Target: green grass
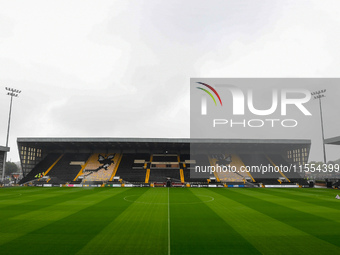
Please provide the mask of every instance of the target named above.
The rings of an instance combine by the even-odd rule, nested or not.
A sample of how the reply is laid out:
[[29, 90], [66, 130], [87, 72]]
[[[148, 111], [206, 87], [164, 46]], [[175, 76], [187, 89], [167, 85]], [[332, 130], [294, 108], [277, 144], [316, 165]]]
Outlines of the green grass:
[[279, 189], [169, 188], [55, 188], [20, 187], [0, 189], [0, 254], [165, 254], [327, 254], [340, 254], [340, 200], [334, 199], [339, 190], [313, 189]]

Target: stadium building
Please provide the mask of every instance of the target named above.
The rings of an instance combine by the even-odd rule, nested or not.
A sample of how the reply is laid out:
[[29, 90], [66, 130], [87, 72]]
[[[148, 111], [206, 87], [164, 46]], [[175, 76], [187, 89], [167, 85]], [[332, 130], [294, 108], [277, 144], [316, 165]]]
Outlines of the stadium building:
[[[306, 183], [301, 174], [297, 171], [299, 166], [307, 163], [311, 143], [310, 140], [272, 140], [242, 139], [164, 139], [142, 138], [19, 138], [17, 140], [22, 168], [24, 176], [20, 183], [30, 183], [36, 185], [73, 185], [77, 186], [92, 185], [111, 185], [118, 186], [125, 185], [158, 186], [169, 185], [178, 186], [203, 184], [234, 185], [245, 186], [269, 184], [279, 185], [296, 183], [301, 185]], [[204, 166], [210, 169], [221, 166], [229, 167], [229, 171], [204, 171], [197, 173]], [[269, 168], [274, 169], [280, 169], [275, 171], [269, 171]], [[247, 168], [252, 171], [243, 171]]]
[[4, 165], [5, 161], [5, 153], [8, 152], [9, 152], [9, 147], [0, 146], [0, 178], [4, 177], [3, 174]]
[[340, 136], [336, 136], [338, 137], [334, 137], [326, 139], [325, 140], [325, 144], [334, 145], [340, 145]]
[[[326, 179], [326, 184], [328, 188], [332, 187], [340, 189], [340, 181], [338, 177], [338, 175], [336, 175], [336, 178], [330, 178]], [[329, 138], [324, 140], [325, 144], [332, 145], [340, 145], [340, 136]]]

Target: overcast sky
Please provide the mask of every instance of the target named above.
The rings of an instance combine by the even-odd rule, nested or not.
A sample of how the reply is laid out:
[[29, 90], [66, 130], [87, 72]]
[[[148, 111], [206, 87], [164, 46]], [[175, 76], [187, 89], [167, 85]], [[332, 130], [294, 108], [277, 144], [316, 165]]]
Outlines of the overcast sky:
[[[190, 77], [339, 77], [340, 71], [340, 1], [299, 1], [251, 0], [219, 1], [152, 1], [97, 1], [60, 1], [0, 1], [0, 145], [5, 145], [9, 102], [5, 87], [12, 87], [22, 90], [20, 97], [14, 99], [9, 159], [18, 160], [16, 137], [190, 137], [189, 99]], [[334, 128], [330, 131], [325, 128], [325, 138], [340, 135]], [[321, 152], [315, 148], [311, 155], [312, 159], [322, 159]], [[325, 125], [332, 125], [332, 120], [325, 118]], [[333, 153], [331, 158], [339, 158], [340, 154]]]

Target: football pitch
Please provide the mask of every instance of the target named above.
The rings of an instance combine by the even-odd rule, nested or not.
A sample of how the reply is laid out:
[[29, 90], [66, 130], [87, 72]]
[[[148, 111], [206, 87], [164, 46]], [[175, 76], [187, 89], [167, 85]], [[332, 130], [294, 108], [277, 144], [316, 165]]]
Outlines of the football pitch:
[[334, 199], [340, 190], [316, 189], [209, 188], [62, 188], [16, 187], [0, 189], [0, 254], [165, 254], [321, 254], [340, 254], [340, 200]]

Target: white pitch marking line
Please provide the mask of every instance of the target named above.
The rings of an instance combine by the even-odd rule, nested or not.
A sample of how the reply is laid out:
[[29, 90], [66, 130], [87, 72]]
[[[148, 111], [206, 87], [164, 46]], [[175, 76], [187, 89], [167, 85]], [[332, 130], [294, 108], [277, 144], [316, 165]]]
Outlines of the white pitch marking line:
[[[172, 254], [171, 253], [170, 246], [170, 209], [169, 192], [170, 188], [168, 188], [168, 203], [167, 201], [168, 207], [168, 255]], [[206, 197], [210, 198], [210, 200], [206, 201], [187, 203], [172, 203], [175, 204], [181, 204], [186, 205], [202, 203], [206, 203], [214, 201], [214, 197], [209, 196], [205, 195], [196, 194], [196, 196]], [[136, 196], [138, 195], [130, 195], [123, 198], [125, 201], [134, 203], [151, 204], [161, 204], [165, 205], [167, 203], [154, 203], [138, 201], [133, 201], [126, 198]]]

